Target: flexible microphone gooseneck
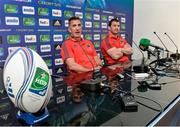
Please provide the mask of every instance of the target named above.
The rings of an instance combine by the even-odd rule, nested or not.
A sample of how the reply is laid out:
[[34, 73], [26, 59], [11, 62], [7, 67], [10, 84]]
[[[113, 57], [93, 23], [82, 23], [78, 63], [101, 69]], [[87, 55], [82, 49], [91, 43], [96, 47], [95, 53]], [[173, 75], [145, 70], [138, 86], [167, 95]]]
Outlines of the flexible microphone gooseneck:
[[[175, 54], [171, 54], [171, 57], [176, 58], [175, 59], [177, 64], [177, 60], [180, 58], [180, 54], [178, 52], [178, 47], [172, 39], [167, 33], [164, 33], [174, 45], [176, 48], [176, 54], [174, 55]], [[174, 56], [175, 56], [176, 57], [174, 57]]]
[[165, 44], [164, 44], [162, 40], [158, 35], [156, 32], [153, 32], [163, 45], [165, 48], [167, 52], [167, 58], [169, 58], [169, 51]]
[[141, 53], [142, 54], [142, 58], [141, 65], [139, 66], [133, 66], [133, 70], [138, 73], [139, 72], [144, 72], [142, 73], [147, 72], [148, 72], [148, 67], [149, 66], [145, 65], [145, 57], [143, 53], [140, 49], [138, 45], [136, 44], [134, 40], [132, 40], [133, 43], [136, 47]]

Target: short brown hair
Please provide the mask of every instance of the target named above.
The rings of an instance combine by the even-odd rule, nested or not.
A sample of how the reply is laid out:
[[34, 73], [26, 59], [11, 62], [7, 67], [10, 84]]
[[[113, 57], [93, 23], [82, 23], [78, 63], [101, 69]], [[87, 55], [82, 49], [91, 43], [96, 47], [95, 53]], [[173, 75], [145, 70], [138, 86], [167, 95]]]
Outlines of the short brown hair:
[[69, 26], [71, 24], [69, 23], [73, 20], [77, 20], [81, 21], [82, 20], [78, 17], [75, 16], [71, 17], [68, 21]]
[[110, 20], [108, 26], [111, 26], [112, 24], [112, 22], [115, 22], [113, 21], [118, 22], [119, 22], [119, 19], [118, 18], [114, 18]]

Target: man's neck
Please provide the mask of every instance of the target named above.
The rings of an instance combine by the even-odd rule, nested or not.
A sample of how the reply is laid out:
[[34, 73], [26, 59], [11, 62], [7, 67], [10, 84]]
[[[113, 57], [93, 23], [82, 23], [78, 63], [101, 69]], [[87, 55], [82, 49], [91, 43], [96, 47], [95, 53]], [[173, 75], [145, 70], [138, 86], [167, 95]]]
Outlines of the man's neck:
[[110, 32], [110, 35], [116, 38], [118, 37], [118, 34], [114, 34]]
[[77, 41], [81, 41], [83, 39], [80, 37], [74, 37], [72, 36], [70, 37]]

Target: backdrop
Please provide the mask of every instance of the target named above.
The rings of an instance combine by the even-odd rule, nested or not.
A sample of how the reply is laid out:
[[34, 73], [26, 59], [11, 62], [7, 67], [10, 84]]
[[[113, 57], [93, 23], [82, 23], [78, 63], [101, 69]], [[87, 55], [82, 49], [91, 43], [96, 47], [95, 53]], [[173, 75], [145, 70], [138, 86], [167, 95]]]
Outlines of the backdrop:
[[69, 0], [0, 0], [0, 62], [0, 66], [3, 67], [4, 62], [9, 52], [11, 52], [15, 49], [20, 46], [25, 46], [37, 51], [43, 58], [47, 64], [51, 72], [54, 74], [62, 75], [64, 70], [63, 62], [60, 55], [60, 51], [61, 45], [68, 35], [67, 31], [68, 23], [68, 19], [73, 16], [78, 16], [82, 19], [83, 25], [83, 37], [90, 40], [94, 43], [97, 52], [100, 52], [99, 48], [101, 41], [105, 36], [107, 32], [108, 21], [114, 17], [118, 17], [121, 22], [121, 34], [124, 38], [127, 32], [127, 41], [131, 44], [132, 33], [133, 25], [133, 0]]

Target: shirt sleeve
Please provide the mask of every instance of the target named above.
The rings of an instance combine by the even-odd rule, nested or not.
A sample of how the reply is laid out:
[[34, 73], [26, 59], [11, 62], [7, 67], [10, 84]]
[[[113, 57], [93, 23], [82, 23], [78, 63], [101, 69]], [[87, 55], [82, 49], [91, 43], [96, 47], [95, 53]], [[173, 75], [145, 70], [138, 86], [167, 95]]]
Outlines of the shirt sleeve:
[[97, 53], [95, 48], [92, 42], [89, 42], [92, 48], [93, 54], [95, 56], [97, 56]]
[[127, 43], [127, 41], [125, 39], [121, 38], [120, 40], [122, 44], [123, 48]]
[[61, 56], [64, 61], [68, 58], [74, 58], [74, 56], [71, 44], [67, 41], [65, 41], [62, 45], [61, 52]]
[[109, 38], [107, 37], [104, 39], [103, 40], [101, 45], [101, 49], [105, 50], [106, 51], [110, 49], [111, 47], [112, 49], [111, 43], [110, 45]]

